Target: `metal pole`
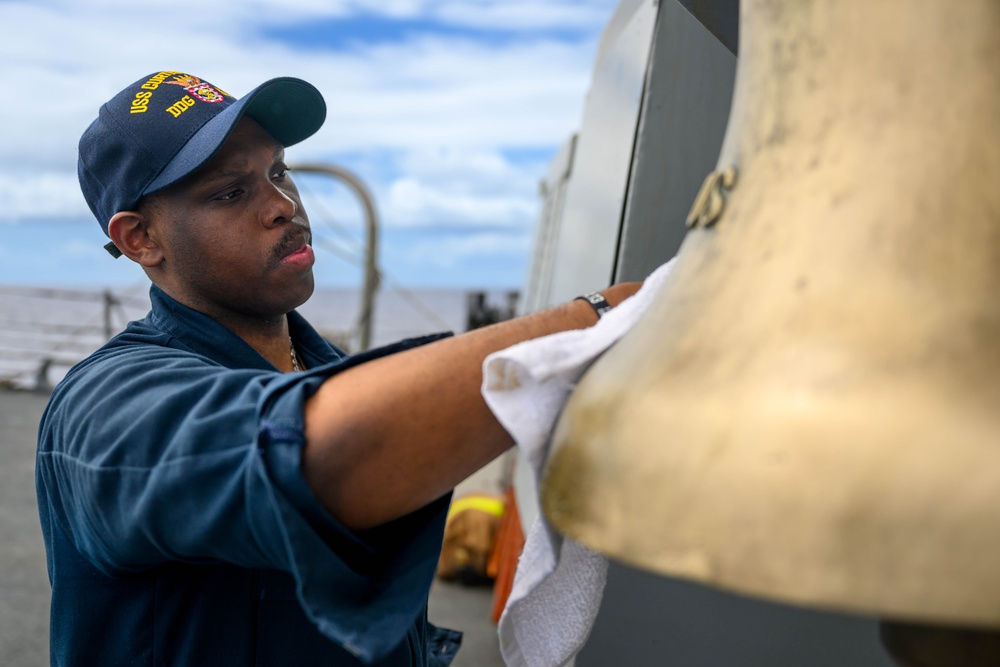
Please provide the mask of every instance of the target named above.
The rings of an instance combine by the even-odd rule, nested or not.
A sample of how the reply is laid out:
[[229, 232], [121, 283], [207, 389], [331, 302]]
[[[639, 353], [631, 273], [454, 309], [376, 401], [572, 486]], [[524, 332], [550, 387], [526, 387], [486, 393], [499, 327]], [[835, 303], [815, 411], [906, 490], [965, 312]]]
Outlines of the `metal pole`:
[[373, 197], [363, 182], [351, 172], [339, 166], [313, 163], [290, 166], [292, 172], [302, 172], [325, 173], [341, 180], [352, 189], [361, 201], [365, 213], [367, 234], [365, 263], [360, 318], [360, 351], [368, 350], [370, 344], [371, 336], [375, 293], [378, 287], [379, 278], [377, 266], [378, 220]]
[[103, 314], [104, 318], [104, 333], [105, 339], [110, 340], [115, 333], [112, 324], [112, 308], [119, 302], [109, 288], [102, 293], [104, 310]]

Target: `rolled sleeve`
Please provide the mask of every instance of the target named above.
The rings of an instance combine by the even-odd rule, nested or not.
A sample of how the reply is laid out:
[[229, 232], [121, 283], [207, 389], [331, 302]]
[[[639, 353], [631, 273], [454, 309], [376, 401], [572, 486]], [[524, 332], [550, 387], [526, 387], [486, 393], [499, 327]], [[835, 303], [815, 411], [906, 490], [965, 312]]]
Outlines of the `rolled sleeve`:
[[[450, 496], [445, 496], [419, 510], [376, 529], [354, 533], [335, 520], [318, 501], [300, 471], [304, 438], [303, 408], [306, 400], [330, 374], [322, 371], [274, 391], [265, 401], [259, 440], [263, 473], [270, 483], [262, 483], [260, 493], [269, 493], [274, 509], [274, 521], [258, 524], [258, 529], [275, 531], [273, 535], [259, 536], [262, 543], [282, 543], [287, 551], [287, 568], [295, 577], [298, 597], [303, 609], [320, 630], [366, 663], [390, 652], [424, 609], [437, 562]], [[419, 344], [420, 340], [407, 342], [354, 357], [339, 365], [336, 371]]]

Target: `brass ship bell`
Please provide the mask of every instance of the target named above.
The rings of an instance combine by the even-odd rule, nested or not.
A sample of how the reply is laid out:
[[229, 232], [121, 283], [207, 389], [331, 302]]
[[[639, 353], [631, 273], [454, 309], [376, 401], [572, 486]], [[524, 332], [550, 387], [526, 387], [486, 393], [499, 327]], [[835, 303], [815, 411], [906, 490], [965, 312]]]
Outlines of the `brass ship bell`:
[[[987, 0], [742, 0], [739, 62], [732, 111], [716, 173], [705, 183], [671, 276], [637, 326], [585, 375], [558, 425], [542, 489], [542, 507], [555, 527], [598, 551], [638, 567], [775, 600], [914, 623], [985, 631], [1000, 628], [1000, 1]], [[889, 624], [889, 647], [909, 643], [904, 625]]]

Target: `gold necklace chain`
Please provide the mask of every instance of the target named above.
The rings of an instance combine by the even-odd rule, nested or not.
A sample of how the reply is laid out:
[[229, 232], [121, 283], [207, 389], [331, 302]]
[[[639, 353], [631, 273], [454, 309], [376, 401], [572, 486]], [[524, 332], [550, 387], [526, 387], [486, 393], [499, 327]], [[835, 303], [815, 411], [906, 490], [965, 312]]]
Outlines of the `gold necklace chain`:
[[292, 365], [292, 371], [297, 372], [304, 370], [299, 361], [294, 344], [290, 336], [289, 335], [290, 353]]

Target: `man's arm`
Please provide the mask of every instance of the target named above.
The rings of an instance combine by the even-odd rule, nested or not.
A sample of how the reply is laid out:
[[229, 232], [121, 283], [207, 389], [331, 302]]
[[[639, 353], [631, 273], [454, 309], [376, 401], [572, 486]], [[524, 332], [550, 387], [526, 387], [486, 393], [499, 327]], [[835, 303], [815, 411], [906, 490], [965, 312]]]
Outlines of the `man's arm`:
[[[307, 482], [327, 509], [347, 527], [358, 530], [377, 526], [413, 511], [440, 496], [514, 444], [509, 435], [495, 419], [481, 396], [482, 366], [487, 355], [516, 343], [565, 330], [584, 328], [593, 324], [598, 317], [587, 303], [576, 301], [362, 364], [330, 378], [305, 404], [306, 440], [302, 466]], [[623, 283], [601, 292], [613, 307], [638, 290], [639, 283]]]

